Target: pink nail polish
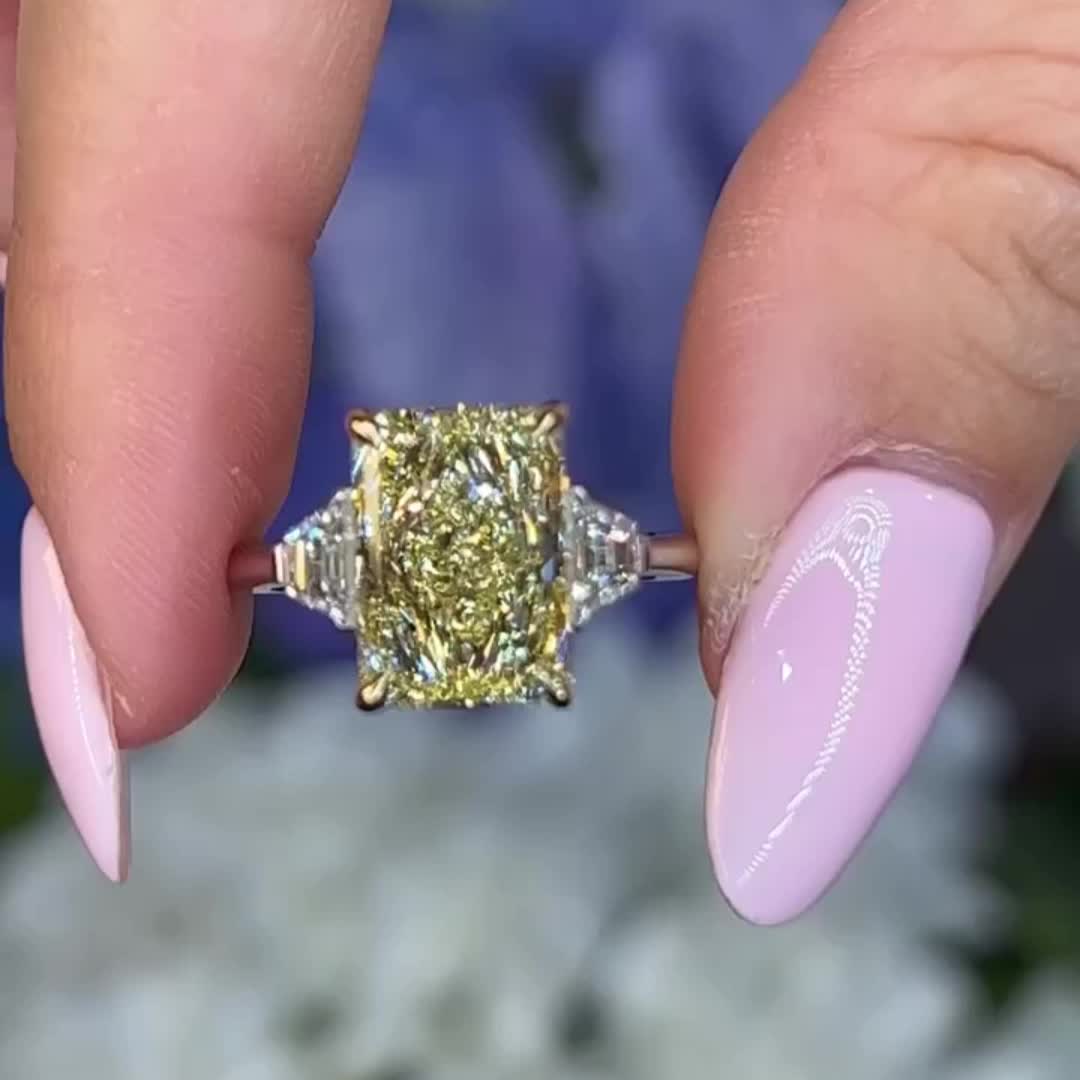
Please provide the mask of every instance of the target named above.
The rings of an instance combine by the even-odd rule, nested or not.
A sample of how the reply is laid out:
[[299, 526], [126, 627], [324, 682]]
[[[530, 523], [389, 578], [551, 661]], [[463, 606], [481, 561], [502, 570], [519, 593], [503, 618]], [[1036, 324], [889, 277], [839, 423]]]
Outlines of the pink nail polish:
[[25, 521], [22, 540], [22, 617], [25, 659], [32, 702], [43, 746], [62, 796], [77, 829], [94, 860], [105, 875], [118, 882], [127, 878], [129, 842], [128, 799], [124, 754], [118, 749], [111, 713], [111, 698], [73, 607], [45, 521], [34, 508]]
[[906, 474], [858, 467], [826, 479], [795, 515], [740, 620], [724, 670], [710, 755], [707, 803], [707, 834], [719, 885], [737, 912], [754, 923], [775, 924], [792, 919], [814, 903], [839, 875], [906, 774], [955, 675], [973, 630], [993, 544], [992, 526], [983, 508], [966, 496]]

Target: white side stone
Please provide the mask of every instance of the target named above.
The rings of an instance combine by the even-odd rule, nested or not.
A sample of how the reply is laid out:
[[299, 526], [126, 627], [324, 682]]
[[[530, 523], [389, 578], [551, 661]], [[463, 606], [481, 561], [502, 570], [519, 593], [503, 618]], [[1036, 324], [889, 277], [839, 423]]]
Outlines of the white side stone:
[[564, 495], [562, 542], [564, 569], [570, 588], [572, 625], [576, 628], [587, 622], [600, 608], [614, 603], [637, 589], [646, 565], [646, 541], [636, 522], [625, 515], [595, 501], [583, 487], [573, 487]]
[[354, 629], [356, 624], [356, 594], [358, 546], [356, 513], [351, 490], [343, 489], [334, 496], [326, 507], [313, 513], [287, 532], [275, 550], [279, 582], [288, 596], [305, 606], [329, 617], [340, 630]]

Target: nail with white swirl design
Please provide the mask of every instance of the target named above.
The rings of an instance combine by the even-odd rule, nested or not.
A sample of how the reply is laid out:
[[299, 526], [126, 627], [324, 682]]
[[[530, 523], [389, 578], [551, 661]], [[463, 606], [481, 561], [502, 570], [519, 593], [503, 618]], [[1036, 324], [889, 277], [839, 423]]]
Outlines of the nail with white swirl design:
[[726, 664], [717, 706], [709, 767], [706, 826], [718, 882], [735, 910], [760, 925], [787, 922], [815, 902], [844, 868], [906, 774], [956, 672], [973, 631], [993, 545], [992, 527], [984, 510], [968, 496], [903, 473], [857, 467], [826, 479], [795, 514], [741, 617]]

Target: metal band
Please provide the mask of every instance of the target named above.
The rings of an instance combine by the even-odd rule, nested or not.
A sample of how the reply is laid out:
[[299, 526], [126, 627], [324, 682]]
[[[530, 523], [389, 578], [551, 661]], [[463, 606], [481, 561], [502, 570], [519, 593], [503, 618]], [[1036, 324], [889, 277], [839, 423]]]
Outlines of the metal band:
[[651, 534], [647, 537], [646, 548], [646, 567], [642, 577], [643, 581], [682, 580], [697, 575], [699, 560], [697, 543], [693, 538], [683, 534], [671, 534], [663, 535]]
[[[682, 534], [648, 535], [646, 546], [646, 567], [641, 581], [659, 581], [682, 580], [696, 575], [698, 568], [698, 548], [693, 538]], [[241, 547], [236, 550], [229, 563], [228, 580], [230, 589], [237, 592], [250, 591], [260, 594], [269, 594], [283, 591], [274, 557], [274, 549], [263, 545]]]
[[228, 582], [231, 591], [240, 592], [253, 591], [257, 593], [271, 593], [283, 590], [277, 582], [273, 549], [263, 545], [240, 547], [234, 552], [230, 560], [228, 570]]

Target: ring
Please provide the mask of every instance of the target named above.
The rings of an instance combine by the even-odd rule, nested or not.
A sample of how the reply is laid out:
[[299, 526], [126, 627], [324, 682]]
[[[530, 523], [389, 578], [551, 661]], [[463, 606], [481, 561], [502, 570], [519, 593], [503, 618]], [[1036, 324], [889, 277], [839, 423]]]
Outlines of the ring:
[[568, 478], [564, 447], [567, 407], [550, 402], [539, 406], [459, 405], [450, 409], [354, 411], [346, 418], [352, 458], [351, 483], [283, 536], [274, 547], [238, 553], [229, 569], [232, 586], [283, 595], [329, 617], [339, 629], [354, 631], [358, 642], [358, 707], [467, 707], [546, 700], [563, 707], [570, 703], [574, 682], [568, 666], [568, 641], [598, 610], [634, 592], [643, 581], [680, 579], [697, 573], [697, 548], [690, 537], [646, 535], [631, 518], [599, 503]]

